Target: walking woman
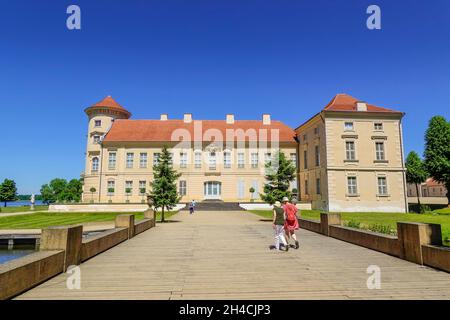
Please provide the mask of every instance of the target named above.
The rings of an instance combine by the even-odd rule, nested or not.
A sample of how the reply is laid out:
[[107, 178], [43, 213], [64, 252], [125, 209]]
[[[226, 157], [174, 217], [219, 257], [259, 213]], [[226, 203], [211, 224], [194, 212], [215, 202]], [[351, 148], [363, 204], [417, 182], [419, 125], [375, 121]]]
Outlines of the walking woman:
[[295, 249], [299, 249], [299, 243], [296, 236], [295, 231], [299, 229], [298, 216], [297, 214], [298, 210], [296, 206], [297, 201], [293, 199], [291, 204], [290, 202], [289, 204], [289, 199], [285, 196], [282, 201], [283, 201], [283, 208], [286, 214], [286, 218], [284, 226], [285, 231], [286, 235], [286, 242], [287, 240], [288, 244], [291, 237], [295, 242]]
[[284, 244], [285, 251], [289, 251], [289, 247], [284, 236], [285, 213], [285, 212], [282, 207], [280, 201], [276, 201], [274, 205], [273, 214], [273, 227], [275, 234], [275, 248], [276, 250], [280, 250], [280, 242]]

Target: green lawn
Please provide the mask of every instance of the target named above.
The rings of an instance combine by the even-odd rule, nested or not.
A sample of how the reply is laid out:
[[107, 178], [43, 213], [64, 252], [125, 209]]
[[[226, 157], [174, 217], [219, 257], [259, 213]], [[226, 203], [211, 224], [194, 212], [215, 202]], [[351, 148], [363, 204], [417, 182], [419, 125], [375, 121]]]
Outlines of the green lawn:
[[[389, 229], [392, 231], [396, 232], [396, 222], [417, 222], [441, 224], [443, 240], [446, 245], [450, 245], [450, 209], [447, 208], [424, 214], [415, 214], [411, 213], [407, 214], [397, 213], [340, 213], [345, 225], [346, 224], [352, 226], [360, 225], [358, 226], [365, 229], [371, 229], [375, 231], [381, 231], [381, 229]], [[314, 210], [302, 210], [300, 215], [304, 218], [318, 220], [320, 219], [320, 211]], [[256, 214], [265, 218], [271, 218], [273, 213], [269, 210], [251, 210], [251, 212]], [[387, 230], [383, 230], [384, 233], [388, 233]]]
[[[98, 212], [92, 213], [78, 212], [60, 213], [40, 212], [34, 214], [14, 216], [4, 217], [0, 217], [0, 229], [38, 229], [50, 226], [67, 225], [91, 222], [98, 222], [113, 221], [118, 214], [123, 214], [125, 213], [109, 212]], [[143, 219], [143, 213], [128, 213], [131, 214], [135, 214], [135, 219], [139, 220]], [[166, 212], [165, 217], [166, 219], [175, 214], [177, 212]], [[158, 222], [160, 219], [160, 213], [155, 214]]]
[[[5, 207], [1, 206], [0, 209], [0, 218], [2, 213], [9, 213], [22, 212], [26, 212], [30, 211], [30, 206], [17, 206]], [[37, 205], [39, 206], [35, 206], [35, 211], [46, 211], [48, 210], [48, 206], [44, 205]]]

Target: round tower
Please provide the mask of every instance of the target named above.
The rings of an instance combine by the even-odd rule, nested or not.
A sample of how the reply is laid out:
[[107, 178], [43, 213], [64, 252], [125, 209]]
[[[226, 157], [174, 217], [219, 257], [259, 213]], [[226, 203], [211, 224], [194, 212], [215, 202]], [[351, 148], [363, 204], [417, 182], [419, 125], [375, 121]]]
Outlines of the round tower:
[[100, 137], [106, 133], [112, 124], [115, 119], [127, 119], [131, 117], [131, 113], [115, 101], [111, 96], [108, 96], [101, 101], [89, 107], [84, 110], [87, 115], [89, 119], [88, 130], [88, 141], [95, 143], [93, 137], [96, 136], [100, 136]]
[[83, 202], [95, 202], [100, 201], [100, 195], [102, 186], [100, 177], [103, 157], [101, 143], [103, 137], [110, 129], [115, 119], [128, 119], [131, 117], [131, 113], [115, 101], [111, 96], [107, 96], [107, 97], [84, 110], [89, 119], [88, 126], [86, 157], [84, 176], [83, 198]]

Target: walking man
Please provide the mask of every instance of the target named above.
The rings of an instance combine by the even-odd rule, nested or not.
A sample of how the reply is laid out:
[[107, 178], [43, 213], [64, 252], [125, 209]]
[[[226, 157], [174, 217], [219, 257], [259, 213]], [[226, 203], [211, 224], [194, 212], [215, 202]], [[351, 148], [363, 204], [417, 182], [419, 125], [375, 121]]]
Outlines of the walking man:
[[282, 207], [280, 202], [276, 201], [274, 205], [273, 214], [273, 227], [275, 235], [275, 248], [276, 250], [280, 250], [280, 243], [283, 243], [286, 252], [289, 250], [289, 246], [288, 246], [284, 235], [285, 213], [284, 209]]

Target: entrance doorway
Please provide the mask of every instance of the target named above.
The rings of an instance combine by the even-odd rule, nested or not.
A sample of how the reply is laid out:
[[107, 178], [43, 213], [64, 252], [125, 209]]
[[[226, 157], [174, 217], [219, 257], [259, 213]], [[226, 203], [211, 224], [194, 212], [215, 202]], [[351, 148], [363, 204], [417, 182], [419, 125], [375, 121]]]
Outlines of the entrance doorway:
[[221, 197], [221, 182], [215, 181], [208, 181], [204, 183], [204, 199], [220, 199]]

